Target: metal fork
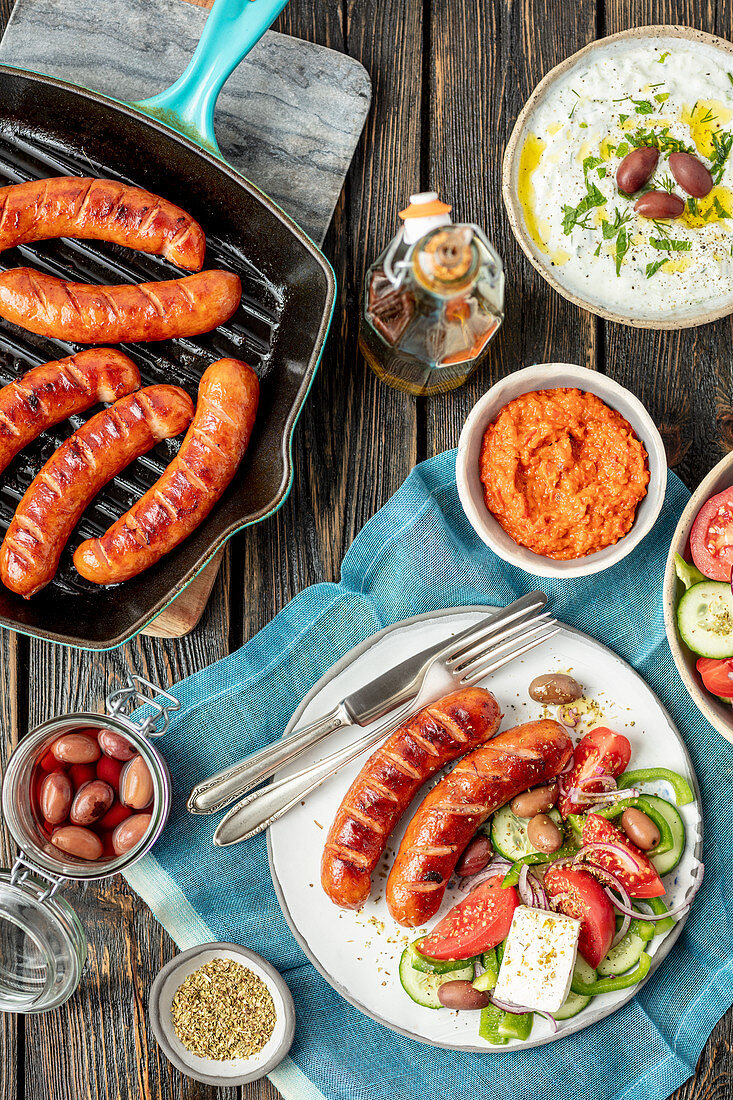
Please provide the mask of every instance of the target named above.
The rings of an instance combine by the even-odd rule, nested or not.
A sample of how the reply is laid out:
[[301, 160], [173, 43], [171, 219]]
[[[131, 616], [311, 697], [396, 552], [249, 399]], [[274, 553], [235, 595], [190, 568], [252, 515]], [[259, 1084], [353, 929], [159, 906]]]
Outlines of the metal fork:
[[[389, 720], [370, 730], [362, 737], [320, 761], [248, 795], [226, 814], [214, 833], [214, 844], [223, 847], [249, 839], [266, 829], [352, 760], [396, 730], [410, 716], [445, 694], [445, 672], [453, 679], [452, 690], [472, 685], [556, 635], [562, 628], [545, 614], [501, 632], [499, 640], [493, 635], [459, 646], [446, 656], [442, 654], [434, 659], [418, 696], [391, 713]], [[430, 682], [436, 680], [435, 672], [443, 672], [441, 687], [437, 692]]]

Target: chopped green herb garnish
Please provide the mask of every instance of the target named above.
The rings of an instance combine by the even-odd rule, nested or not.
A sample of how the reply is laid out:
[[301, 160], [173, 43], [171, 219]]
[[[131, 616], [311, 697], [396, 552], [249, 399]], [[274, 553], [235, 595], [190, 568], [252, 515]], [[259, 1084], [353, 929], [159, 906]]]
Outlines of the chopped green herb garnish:
[[733, 86], [733, 74], [729, 72], [728, 71], [727, 75], [730, 82]]
[[660, 250], [677, 252], [680, 251], [690, 251], [692, 242], [672, 239], [668, 237], [664, 238], [658, 238], [650, 237], [650, 244], [655, 248]]
[[662, 54], [657, 63], [662, 64], [670, 54], [670, 53], [671, 52], [667, 51]]
[[654, 99], [657, 103], [662, 104], [666, 102], [669, 98], [670, 93], [658, 93], [654, 95]]
[[733, 133], [718, 131], [712, 134], [712, 140], [715, 152], [715, 157], [710, 169], [714, 183], [718, 184], [722, 178], [725, 164], [733, 147]]
[[562, 206], [563, 218], [563, 230], [566, 235], [570, 234], [575, 226], [586, 229], [592, 228], [589, 222], [590, 211], [595, 207], [606, 205], [606, 198], [595, 184], [589, 184], [587, 193], [575, 208], [567, 204]]
[[619, 275], [623, 260], [630, 247], [631, 241], [626, 230], [626, 226], [631, 217], [630, 212], [622, 213], [616, 208], [613, 222], [605, 218], [602, 224], [602, 231], [604, 239], [608, 240], [615, 239], [615, 245], [614, 256], [617, 276]]
[[693, 149], [670, 135], [668, 125], [658, 130], [646, 130], [642, 128], [627, 136], [626, 140], [635, 148], [642, 146], [653, 146], [659, 149], [661, 153], [686, 152], [694, 155]]
[[583, 161], [583, 170], [586, 182], [588, 186], [588, 172], [603, 165], [602, 159], [596, 157], [588, 156]]
[[662, 268], [667, 261], [667, 258], [663, 258], [646, 264], [646, 275], [647, 279], [651, 278], [658, 271]]
[[632, 100], [631, 101], [635, 108], [635, 113], [646, 115], [653, 114], [654, 110], [653, 106], [650, 101], [642, 100]]
[[623, 125], [627, 120], [630, 116], [625, 114], [621, 114], [619, 117], [620, 124]]
[[630, 150], [628, 143], [622, 143], [615, 149], [617, 156], [623, 157], [627, 155]]
[[675, 183], [671, 176], [664, 176], [659, 183], [659, 188], [664, 190], [670, 193], [674, 193]]
[[699, 216], [699, 211], [698, 200], [693, 197], [689, 197], [687, 201], [688, 209], [689, 212], [692, 216], [697, 217]]
[[715, 211], [718, 215], [719, 219], [728, 219], [732, 216], [725, 210], [717, 196], [714, 196], [713, 201], [713, 206]]

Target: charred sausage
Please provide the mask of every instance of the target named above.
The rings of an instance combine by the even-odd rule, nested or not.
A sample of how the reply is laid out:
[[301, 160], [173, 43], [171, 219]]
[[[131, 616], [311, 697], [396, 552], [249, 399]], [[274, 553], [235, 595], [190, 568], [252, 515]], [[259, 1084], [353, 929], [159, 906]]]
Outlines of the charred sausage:
[[0, 548], [0, 580], [13, 591], [29, 599], [54, 577], [62, 550], [84, 510], [101, 488], [122, 469], [161, 440], [177, 435], [187, 427], [193, 415], [193, 403], [184, 390], [169, 385], [158, 385], [139, 390], [92, 417], [60, 446], [32, 482], [20, 502]]
[[241, 284], [238, 276], [230, 272], [211, 270], [173, 280], [149, 283], [106, 286], [69, 282], [38, 272], [31, 268], [16, 268], [0, 273], [0, 317], [39, 335], [83, 344], [156, 341], [201, 334], [210, 331], [230, 318], [236, 310], [241, 298]]
[[73, 414], [82, 412], [101, 402], [113, 402], [137, 389], [141, 383], [138, 368], [126, 355], [114, 349], [100, 348], [86, 350], [74, 356], [39, 365], [0, 390], [0, 473], [4, 470], [15, 456], [29, 443], [44, 431], [66, 419]]
[[220, 359], [207, 369], [201, 379], [195, 415], [178, 453], [161, 477], [130, 510], [112, 525], [103, 536], [83, 542], [74, 553], [74, 564], [82, 577], [99, 584], [109, 584], [124, 581], [148, 568], [185, 539], [203, 521], [232, 479], [249, 443], [257, 410], [259, 391], [257, 375], [246, 363], [233, 359]]
[[408, 927], [425, 924], [439, 908], [449, 879], [461, 854], [478, 828], [492, 812], [529, 787], [551, 780], [562, 771], [572, 752], [572, 743], [565, 729], [556, 721], [545, 719], [514, 727], [467, 755], [427, 795], [409, 823], [388, 879], [386, 896], [389, 911], [397, 922]]
[[22, 244], [62, 237], [108, 241], [147, 253], [161, 255], [184, 270], [201, 271], [205, 250], [205, 237], [200, 225], [182, 209], [146, 190], [111, 180], [71, 176], [46, 178], [0, 188], [0, 251]]
[[445, 765], [492, 737], [498, 730], [502, 716], [494, 696], [482, 688], [469, 688], [454, 693], [422, 710], [391, 735], [367, 761], [345, 795], [328, 835], [321, 863], [321, 880], [324, 891], [335, 904], [346, 908], [359, 909], [370, 895], [372, 874], [385, 848], [389, 835], [423, 783]]

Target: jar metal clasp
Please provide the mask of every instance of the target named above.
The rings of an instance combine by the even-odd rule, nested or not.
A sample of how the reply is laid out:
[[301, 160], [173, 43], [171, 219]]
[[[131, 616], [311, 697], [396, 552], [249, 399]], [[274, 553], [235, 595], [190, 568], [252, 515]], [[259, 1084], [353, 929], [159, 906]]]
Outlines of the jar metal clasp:
[[23, 852], [19, 851], [10, 873], [10, 884], [14, 886], [21, 886], [30, 878], [38, 880], [47, 885], [43, 891], [39, 894], [36, 900], [40, 903], [52, 898], [61, 885], [67, 880], [62, 876], [57, 876], [39, 868], [27, 858]]
[[[107, 713], [118, 720], [148, 737], [159, 737], [168, 729], [170, 718], [170, 712], [181, 709], [181, 703], [176, 697], [141, 676], [133, 675], [128, 677], [126, 685], [109, 693], [106, 699]], [[122, 712], [128, 706], [147, 705], [154, 712], [139, 723], [134, 722]], [[158, 720], [162, 718], [162, 725], [158, 728]]]

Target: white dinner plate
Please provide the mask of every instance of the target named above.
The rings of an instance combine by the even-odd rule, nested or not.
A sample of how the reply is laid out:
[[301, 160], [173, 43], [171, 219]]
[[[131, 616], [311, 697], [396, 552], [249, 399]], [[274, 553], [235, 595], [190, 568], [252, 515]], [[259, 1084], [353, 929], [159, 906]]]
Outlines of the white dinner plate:
[[[546, 1021], [536, 1015], [530, 1040], [493, 1048], [477, 1036], [479, 1013], [422, 1008], [408, 997], [399, 983], [398, 964], [404, 946], [425, 930], [402, 928], [390, 917], [384, 895], [386, 878], [405, 828], [426, 789], [422, 790], [396, 829], [373, 878], [372, 897], [358, 914], [334, 906], [320, 886], [320, 860], [327, 832], [345, 792], [369, 754], [365, 753], [268, 829], [268, 851], [273, 880], [283, 912], [298, 942], [320, 973], [346, 1000], [385, 1026], [422, 1042], [468, 1051], [498, 1052], [538, 1045], [582, 1029], [619, 1008], [633, 996], [635, 988], [597, 997], [577, 1016], [559, 1024], [556, 1036]], [[584, 721], [577, 733], [603, 723], [626, 735], [632, 744], [631, 768], [665, 766], [688, 777], [699, 801], [680, 809], [687, 829], [687, 844], [681, 863], [665, 880], [665, 902], [671, 906], [681, 902], [693, 882], [692, 870], [701, 856], [702, 832], [698, 785], [685, 746], [665, 709], [637, 673], [608, 648], [572, 628], [564, 627], [558, 635], [481, 683], [496, 695], [504, 715], [501, 730], [543, 716], [544, 708], [530, 699], [526, 690], [533, 677], [547, 672], [569, 671], [584, 685], [585, 695], [599, 707], [592, 721]], [[342, 697], [408, 656], [467, 628], [486, 613], [486, 608], [471, 607], [437, 612], [414, 618], [380, 632], [350, 652], [324, 675], [300, 706], [286, 732], [330, 710]], [[343, 730], [278, 773], [278, 778], [301, 768], [354, 739], [354, 728]], [[652, 974], [681, 932], [682, 919], [667, 936], [653, 940], [647, 948], [653, 956]], [[433, 926], [458, 899], [453, 879]]]

